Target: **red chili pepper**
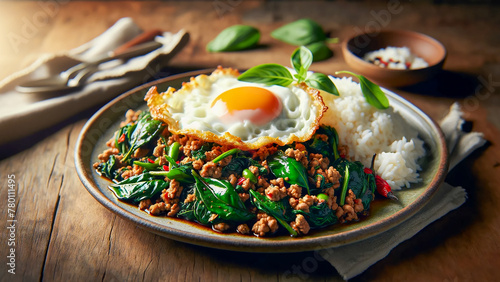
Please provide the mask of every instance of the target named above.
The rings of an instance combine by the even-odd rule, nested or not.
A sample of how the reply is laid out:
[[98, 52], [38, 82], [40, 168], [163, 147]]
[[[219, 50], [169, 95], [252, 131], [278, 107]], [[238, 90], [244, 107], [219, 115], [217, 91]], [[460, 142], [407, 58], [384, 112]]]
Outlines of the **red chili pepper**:
[[410, 69], [411, 67], [411, 62], [406, 62], [405, 64], [407, 69]]
[[272, 195], [273, 197], [272, 193], [267, 193], [269, 194], [265, 194], [269, 197], [268, 198], [272, 199]]
[[119, 138], [118, 141], [118, 143], [120, 143], [124, 142], [126, 137], [124, 132]]
[[149, 163], [155, 163], [155, 161], [149, 158], [147, 159]]
[[375, 178], [376, 185], [377, 191], [379, 194], [387, 198], [394, 200], [398, 200], [398, 198], [393, 194], [390, 186], [387, 182], [387, 181], [383, 179], [378, 175], [376, 175]]
[[399, 200], [392, 192], [392, 190], [390, 186], [387, 182], [387, 181], [382, 178], [378, 175], [375, 175], [374, 170], [373, 170], [376, 154], [372, 157], [371, 168], [364, 168], [364, 172], [367, 174], [373, 174], [375, 177], [376, 188], [378, 193], [384, 197], [394, 200]]
[[163, 170], [168, 171], [170, 170], [169, 166], [165, 165], [163, 165]]
[[387, 64], [389, 63], [385, 61], [381, 58], [378, 58], [380, 63], [384, 65], [385, 66], [389, 65]]
[[240, 177], [237, 182], [238, 185], [242, 185], [243, 183], [246, 179], [245, 177]]

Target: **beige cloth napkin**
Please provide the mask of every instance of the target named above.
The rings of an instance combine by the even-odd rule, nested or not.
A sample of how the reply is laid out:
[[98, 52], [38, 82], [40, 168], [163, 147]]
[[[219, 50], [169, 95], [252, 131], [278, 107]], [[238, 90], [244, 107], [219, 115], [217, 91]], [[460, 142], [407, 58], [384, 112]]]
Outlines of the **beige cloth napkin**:
[[134, 87], [144, 83], [166, 65], [170, 59], [188, 42], [189, 37], [187, 33], [182, 30], [176, 33], [165, 32], [161, 35], [154, 39], [164, 45], [160, 48], [144, 55], [133, 58], [126, 61], [116, 60], [102, 64], [99, 71], [90, 76], [86, 86], [70, 93], [59, 96], [52, 96], [44, 94], [32, 94], [20, 93], [15, 90], [15, 86], [27, 81], [44, 78], [61, 72], [83, 61], [106, 54], [143, 32], [131, 18], [122, 18], [102, 34], [90, 41], [74, 49], [58, 54], [48, 54], [42, 57], [25, 69], [11, 75], [0, 82], [0, 133], [0, 145], [20, 138], [49, 127], [93, 106], [101, 104]]
[[[462, 187], [453, 187], [447, 183], [443, 183], [433, 197], [422, 210], [396, 227], [386, 232], [364, 240], [347, 245], [318, 251], [321, 256], [332, 264], [343, 278], [347, 280], [360, 274], [372, 265], [387, 256], [391, 250], [402, 242], [412, 237], [421, 230], [434, 221], [442, 217], [450, 211], [455, 209], [464, 203], [467, 197], [466, 192]], [[440, 124], [446, 139], [450, 156], [450, 170], [472, 152], [485, 144], [486, 140], [483, 139], [483, 134], [475, 132], [467, 133], [463, 132], [461, 128], [463, 123], [462, 114], [459, 106], [456, 102], [452, 106], [448, 115], [442, 120]]]

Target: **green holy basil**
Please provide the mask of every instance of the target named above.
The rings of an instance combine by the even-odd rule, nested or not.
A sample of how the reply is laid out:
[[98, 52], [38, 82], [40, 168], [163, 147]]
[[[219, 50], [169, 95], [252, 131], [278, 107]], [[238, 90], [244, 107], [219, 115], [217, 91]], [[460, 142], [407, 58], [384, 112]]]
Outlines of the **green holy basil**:
[[332, 81], [327, 75], [320, 73], [312, 73], [305, 81], [307, 85], [313, 88], [314, 88], [325, 91], [333, 95], [338, 96], [339, 96], [339, 93], [336, 87]]
[[333, 53], [324, 42], [316, 42], [306, 46], [306, 48], [310, 50], [313, 56], [313, 62], [316, 62], [325, 60], [333, 56]]
[[291, 57], [291, 63], [297, 73], [294, 77], [287, 68], [278, 64], [265, 64], [256, 66], [248, 70], [239, 76], [237, 80], [258, 83], [262, 83], [268, 85], [274, 85], [287, 86], [295, 81], [298, 83], [304, 82], [309, 86], [329, 93], [334, 95], [338, 95], [338, 92], [335, 86], [328, 76], [320, 73], [314, 73], [308, 76], [307, 75], [308, 68], [311, 65], [313, 56], [310, 50], [303, 46], [301, 46], [294, 51]]
[[260, 32], [256, 28], [246, 25], [234, 25], [223, 30], [215, 39], [208, 43], [207, 48], [208, 51], [213, 52], [236, 51], [243, 50], [255, 47], [257, 45], [260, 38]]
[[274, 38], [290, 44], [298, 46], [303, 45], [307, 45], [315, 42], [324, 41], [328, 38], [327, 37], [321, 26], [316, 22], [310, 19], [301, 19], [283, 26], [273, 31], [270, 35]]
[[262, 83], [268, 85], [274, 85], [287, 86], [291, 84], [294, 80], [292, 75], [289, 70], [285, 67], [281, 65], [277, 64], [263, 64], [251, 68], [239, 76], [237, 80], [258, 83]]
[[389, 106], [389, 102], [385, 94], [378, 85], [375, 84], [363, 76], [362, 75], [358, 75], [348, 71], [339, 71], [335, 73], [338, 74], [345, 73], [357, 77], [359, 80], [361, 89], [364, 96], [367, 102], [378, 109], [387, 109]]
[[293, 67], [297, 73], [295, 76], [299, 82], [305, 80], [307, 76], [307, 72], [312, 63], [313, 59], [313, 56], [311, 52], [307, 49], [303, 47], [301, 47], [296, 49], [293, 53], [291, 57], [291, 63]]

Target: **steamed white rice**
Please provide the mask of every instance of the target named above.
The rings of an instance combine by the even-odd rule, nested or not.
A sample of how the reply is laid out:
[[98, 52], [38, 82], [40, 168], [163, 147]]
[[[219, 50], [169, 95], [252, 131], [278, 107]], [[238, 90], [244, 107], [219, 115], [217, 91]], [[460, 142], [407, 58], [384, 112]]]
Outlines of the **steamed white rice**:
[[321, 95], [329, 109], [322, 119], [322, 123], [334, 127], [338, 132], [340, 144], [349, 146], [349, 158], [360, 161], [367, 167], [370, 167], [373, 154], [377, 154], [374, 166], [376, 173], [388, 182], [393, 190], [398, 190], [421, 180], [418, 173], [421, 169], [417, 162], [425, 153], [422, 140], [417, 137], [416, 131], [408, 127], [402, 116], [391, 107], [385, 110], [379, 110], [368, 104], [363, 96], [359, 85], [350, 78], [331, 78], [340, 92], [340, 96], [325, 94]]

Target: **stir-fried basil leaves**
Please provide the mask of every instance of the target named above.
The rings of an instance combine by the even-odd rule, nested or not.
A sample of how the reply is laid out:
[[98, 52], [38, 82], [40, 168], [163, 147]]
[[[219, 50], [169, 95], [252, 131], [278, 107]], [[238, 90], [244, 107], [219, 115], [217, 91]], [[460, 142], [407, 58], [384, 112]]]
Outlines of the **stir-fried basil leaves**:
[[[309, 152], [320, 154], [327, 157], [332, 162], [339, 158], [338, 145], [338, 135], [336, 131], [333, 127], [327, 126], [320, 126], [313, 137], [308, 141], [304, 143]], [[320, 135], [324, 135], [328, 136], [328, 140], [326, 141], [321, 138], [320, 139]]]
[[147, 173], [143, 173], [143, 174], [131, 177], [116, 184], [109, 186], [109, 187], [113, 192], [118, 199], [123, 200], [132, 201], [136, 203], [140, 202], [142, 200], [149, 199], [159, 194], [164, 189], [168, 188], [169, 184], [162, 179], [155, 179], [151, 174]]
[[210, 178], [203, 178], [197, 174], [193, 169], [192, 174], [195, 179], [195, 193], [197, 200], [201, 201], [207, 208], [210, 211], [217, 214], [223, 221], [230, 222], [245, 222], [254, 218], [256, 216], [248, 210], [233, 187], [228, 181]]
[[307, 173], [305, 167], [301, 163], [297, 161], [293, 158], [288, 157], [282, 154], [275, 154], [268, 162], [269, 167], [274, 175], [278, 178], [283, 178], [287, 183], [292, 184], [296, 184], [302, 187], [307, 189], [307, 193], [310, 194], [309, 186], [308, 182]]
[[370, 203], [373, 198], [373, 193], [376, 187], [374, 179], [364, 172], [364, 166], [359, 162], [351, 162], [345, 159], [340, 158], [333, 165], [340, 174], [342, 176], [341, 181], [342, 185], [342, 193], [340, 203], [342, 205], [344, 204], [345, 196], [349, 188], [353, 192], [358, 199], [362, 199], [363, 204], [366, 209], [368, 208]]
[[160, 121], [153, 119], [149, 113], [139, 119], [131, 136], [130, 145], [130, 149], [124, 155], [122, 162], [127, 161], [135, 150], [149, 143], [161, 133], [166, 126]]
[[108, 178], [113, 180], [114, 179], [117, 177], [117, 173], [116, 169], [117, 169], [116, 157], [115, 155], [111, 155], [108, 160], [108, 161], [101, 163], [99, 165], [98, 169], [102, 175]]
[[206, 158], [206, 157], [205, 153], [211, 150], [213, 146], [213, 143], [206, 143], [202, 145], [200, 149], [196, 150], [193, 150], [191, 153], [193, 158], [201, 160], [205, 160]]
[[[180, 210], [176, 216], [199, 222], [205, 225], [214, 225], [222, 222], [230, 224], [253, 223], [256, 219], [256, 210], [251, 211], [248, 206], [252, 206], [258, 210], [272, 216], [293, 236], [299, 235], [290, 225], [299, 213], [305, 217], [311, 228], [320, 228], [334, 224], [339, 221], [335, 214], [327, 205], [328, 196], [321, 193], [334, 185], [326, 180], [325, 176], [320, 172], [314, 175], [308, 175], [305, 166], [294, 158], [290, 158], [283, 153], [287, 146], [283, 147], [275, 154], [267, 158], [267, 166], [251, 158], [252, 152], [246, 152], [236, 148], [226, 151], [213, 160], [216, 164], [230, 155], [232, 159], [222, 167], [222, 177], [228, 177], [232, 174], [249, 179], [255, 184], [259, 182], [257, 175], [283, 178], [287, 186], [295, 184], [303, 188], [303, 194], [323, 196], [322, 201], [309, 207], [309, 211], [295, 210], [290, 206], [289, 195], [278, 201], [274, 201], [253, 189], [243, 188], [240, 183], [235, 187], [227, 180], [201, 177], [190, 162], [181, 165], [175, 161], [182, 156], [181, 144], [175, 142], [164, 150], [162, 157], [166, 158], [170, 165], [160, 165], [160, 157], [146, 156], [140, 159], [131, 159], [132, 151], [142, 147], [153, 148], [161, 137], [160, 144], [166, 144], [167, 140], [161, 134], [165, 127], [161, 122], [154, 120], [148, 112], [141, 115], [135, 124], [129, 124], [120, 128], [115, 137], [115, 146], [123, 156], [122, 160], [116, 155], [111, 155], [107, 161], [99, 164], [98, 169], [101, 174], [116, 182], [121, 178], [120, 173], [129, 168], [124, 167], [132, 164], [144, 168], [143, 173], [109, 186], [118, 199], [137, 203], [146, 199], [157, 198], [163, 190], [169, 188], [169, 181], [164, 178], [180, 182], [184, 188], [179, 200]], [[303, 143], [309, 153], [318, 153], [329, 159], [331, 164], [339, 171], [341, 188], [335, 190], [340, 205], [344, 204], [349, 188], [362, 202], [365, 210], [369, 209], [376, 187], [374, 174], [365, 174], [363, 165], [359, 162], [351, 162], [339, 156], [338, 147], [339, 137], [334, 127], [321, 126], [310, 140]], [[309, 51], [298, 49], [292, 59], [292, 64], [297, 72], [296, 79], [306, 81], [312, 77], [307, 77], [307, 69], [312, 59]], [[197, 150], [190, 151], [193, 160], [205, 160], [207, 152], [213, 148], [214, 143], [206, 143]], [[249, 193], [251, 199], [245, 203], [241, 200], [239, 193]], [[259, 174], [254, 174], [250, 166], [258, 167]], [[194, 193], [194, 197], [184, 203], [188, 196]]]
[[196, 221], [201, 224], [204, 225], [216, 224], [222, 222], [221, 218], [218, 216], [214, 216], [215, 214], [214, 212], [210, 211], [204, 203], [200, 201], [193, 201], [182, 205], [182, 209], [179, 211], [178, 216], [192, 221]]
[[128, 124], [120, 128], [115, 137], [115, 147], [118, 148], [119, 152], [123, 154], [125, 154], [130, 148], [130, 142], [131, 136], [136, 126], [136, 124]]
[[251, 196], [252, 201], [257, 208], [262, 211], [272, 216], [289, 232], [291, 236], [297, 236], [298, 234], [290, 225], [288, 222], [292, 221], [294, 219], [293, 214], [290, 213], [291, 208], [286, 200], [276, 201], [272, 201], [267, 197], [262, 195], [256, 191], [252, 190], [248, 190]]
[[294, 210], [293, 212], [296, 214], [302, 214], [306, 219], [312, 229], [323, 228], [334, 224], [338, 222], [337, 216], [335, 215], [335, 211], [328, 207], [327, 203], [323, 202], [322, 204], [317, 205], [313, 205], [309, 207], [309, 213], [301, 210]]

